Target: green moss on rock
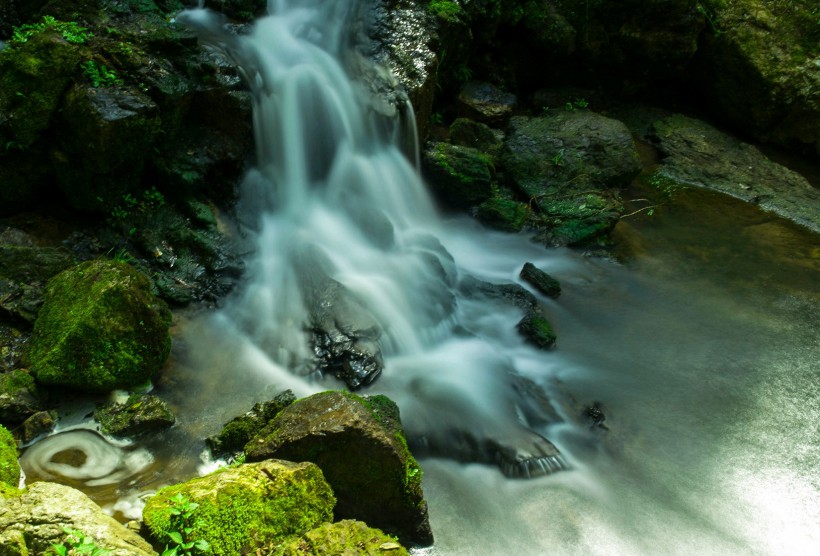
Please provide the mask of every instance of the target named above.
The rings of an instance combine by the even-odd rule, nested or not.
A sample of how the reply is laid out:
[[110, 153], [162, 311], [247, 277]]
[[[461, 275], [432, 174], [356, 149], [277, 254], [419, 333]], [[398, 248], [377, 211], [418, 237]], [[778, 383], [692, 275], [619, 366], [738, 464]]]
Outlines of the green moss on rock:
[[527, 314], [518, 324], [517, 327], [519, 332], [528, 342], [537, 347], [544, 350], [552, 348], [555, 344], [557, 336], [553, 330], [551, 325], [547, 319], [540, 315], [535, 313]]
[[504, 231], [513, 232], [519, 232], [523, 227], [526, 220], [530, 213], [529, 207], [524, 203], [508, 199], [497, 198], [493, 198], [486, 201], [479, 206], [476, 212], [476, 218], [488, 227]]
[[84, 263], [60, 273], [48, 282], [43, 306], [37, 319], [27, 353], [30, 368], [39, 382], [46, 385], [63, 386], [89, 391], [102, 392], [143, 383], [157, 373], [170, 352], [170, 314], [165, 303], [151, 295], [149, 279], [126, 264], [113, 261], [96, 260]]
[[312, 463], [294, 463], [286, 461], [270, 460], [259, 463], [221, 469], [209, 475], [164, 488], [146, 502], [142, 516], [153, 537], [161, 544], [168, 541], [174, 504], [171, 499], [178, 494], [199, 505], [194, 514], [195, 523], [190, 537], [208, 541], [215, 555], [233, 556], [253, 552], [258, 548], [279, 543], [294, 535], [301, 534], [325, 522], [332, 521], [335, 498], [320, 469]]
[[387, 536], [380, 530], [368, 527], [365, 523], [353, 520], [344, 520], [331, 524], [324, 524], [285, 544], [281, 549], [275, 552], [275, 556], [408, 556], [408, 551], [391, 537]]
[[19, 484], [20, 474], [20, 469], [18, 461], [18, 457], [17, 442], [9, 431], [0, 424], [0, 484], [4, 484], [14, 488]]

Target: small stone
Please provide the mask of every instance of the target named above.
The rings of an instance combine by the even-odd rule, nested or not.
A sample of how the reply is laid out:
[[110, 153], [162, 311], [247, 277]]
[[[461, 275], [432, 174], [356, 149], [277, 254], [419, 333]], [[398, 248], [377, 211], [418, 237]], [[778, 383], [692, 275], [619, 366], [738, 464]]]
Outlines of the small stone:
[[30, 443], [39, 436], [47, 434], [53, 430], [56, 425], [56, 422], [53, 413], [46, 411], [41, 411], [31, 416], [22, 423], [22, 439], [23, 443]]
[[554, 278], [545, 272], [536, 267], [532, 263], [526, 262], [520, 273], [520, 278], [533, 286], [537, 290], [548, 297], [555, 298], [559, 297], [561, 290], [560, 283]]

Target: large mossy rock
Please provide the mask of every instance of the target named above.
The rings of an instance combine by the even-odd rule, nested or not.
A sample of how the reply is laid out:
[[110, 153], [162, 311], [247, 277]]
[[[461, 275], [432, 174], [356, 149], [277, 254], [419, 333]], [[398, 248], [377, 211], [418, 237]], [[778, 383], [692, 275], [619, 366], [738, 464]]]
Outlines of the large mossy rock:
[[171, 519], [175, 496], [182, 495], [187, 500], [199, 504], [194, 514], [194, 527], [190, 537], [207, 541], [216, 556], [234, 556], [240, 554], [255, 553], [256, 549], [279, 543], [294, 535], [299, 535], [333, 519], [334, 496], [320, 469], [312, 463], [270, 460], [262, 462], [221, 469], [206, 476], [164, 488], [147, 500], [143, 513], [143, 518], [153, 537], [161, 544], [169, 541], [168, 533], [175, 531]]
[[145, 540], [103, 512], [101, 508], [80, 491], [67, 486], [46, 482], [35, 482], [22, 491], [0, 493], [0, 554], [9, 555], [46, 554], [53, 544], [63, 543], [66, 536], [64, 528], [76, 529], [91, 538], [96, 546], [109, 550], [112, 556], [157, 556], [155, 552]]
[[397, 536], [405, 543], [427, 545], [433, 542], [421, 486], [422, 471], [408, 449], [403, 433], [397, 406], [385, 396], [360, 397], [352, 394], [331, 391], [321, 393], [299, 400], [286, 408], [246, 446], [247, 460], [256, 461], [272, 458], [314, 462], [321, 468], [338, 499], [336, 517], [346, 519], [357, 519]]
[[393, 539], [379, 530], [369, 527], [363, 522], [352, 520], [343, 520], [336, 523], [327, 523], [309, 531], [300, 537], [286, 544], [282, 549], [275, 552], [275, 556], [409, 556], [407, 550]]
[[235, 454], [243, 451], [246, 444], [253, 438], [281, 411], [296, 400], [295, 396], [291, 390], [286, 390], [278, 395], [272, 400], [256, 403], [251, 410], [230, 420], [218, 434], [205, 439], [214, 455], [219, 455]]
[[716, 117], [762, 140], [800, 148], [820, 155], [820, 36], [820, 4], [812, 0], [705, 0], [699, 4], [707, 11], [711, 24], [711, 31], [702, 42], [699, 56], [703, 65], [698, 80], [714, 110]]
[[85, 391], [102, 392], [144, 383], [157, 373], [170, 352], [170, 314], [165, 303], [151, 295], [149, 279], [126, 264], [113, 261], [95, 260], [80, 264], [57, 275], [48, 282], [45, 299], [34, 327], [27, 354], [31, 370], [39, 383], [52, 386], [64, 386]]
[[801, 175], [771, 160], [755, 147], [725, 133], [702, 121], [678, 114], [656, 121], [652, 126], [649, 138], [658, 148], [663, 158], [657, 172], [649, 179], [663, 185], [683, 185], [709, 188], [758, 205], [763, 209], [792, 220], [815, 231], [820, 233], [820, 192]]
[[440, 142], [429, 145], [424, 153], [423, 162], [424, 173], [436, 196], [450, 206], [464, 209], [478, 205], [492, 196], [492, 160], [490, 156], [474, 148]]
[[0, 483], [15, 488], [18, 486], [20, 478], [20, 467], [18, 461], [18, 456], [17, 443], [9, 430], [0, 424]]
[[538, 230], [537, 238], [548, 245], [586, 246], [606, 237], [616, 223], [623, 209], [619, 199], [618, 189], [627, 186], [640, 170], [638, 155], [631, 133], [622, 122], [585, 110], [557, 109], [540, 118], [512, 117], [501, 160], [502, 168], [510, 184], [533, 209], [529, 224]]

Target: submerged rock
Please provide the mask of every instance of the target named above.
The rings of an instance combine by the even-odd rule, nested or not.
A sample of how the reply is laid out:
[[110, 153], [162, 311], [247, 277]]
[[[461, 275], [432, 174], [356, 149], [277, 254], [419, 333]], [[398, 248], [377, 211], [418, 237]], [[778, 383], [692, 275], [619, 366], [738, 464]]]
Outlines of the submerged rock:
[[65, 528], [76, 530], [88, 537], [99, 548], [109, 550], [112, 556], [157, 556], [155, 552], [145, 540], [103, 512], [101, 508], [80, 491], [67, 486], [46, 482], [35, 482], [22, 491], [12, 494], [0, 492], [0, 505], [4, 509], [0, 514], [0, 554], [47, 554], [52, 545], [64, 542], [67, 535]]
[[94, 413], [94, 419], [99, 422], [103, 433], [120, 437], [131, 437], [168, 428], [175, 423], [176, 418], [165, 402], [156, 396], [147, 394], [131, 394], [124, 403], [112, 402], [98, 407]]
[[126, 264], [101, 259], [80, 264], [59, 274], [48, 282], [44, 304], [40, 311], [27, 351], [32, 372], [39, 383], [52, 386], [63, 386], [91, 392], [103, 392], [144, 383], [157, 373], [170, 352], [170, 314], [165, 303], [151, 295], [149, 279]]
[[343, 520], [332, 524], [327, 523], [307, 532], [297, 539], [286, 543], [281, 551], [276, 555], [289, 556], [409, 556], [407, 550], [392, 538], [379, 530], [369, 527], [363, 522], [352, 520]]
[[383, 396], [360, 397], [355, 395], [329, 391], [299, 400], [286, 408], [245, 446], [248, 460], [257, 461], [272, 458], [315, 462], [322, 470], [338, 500], [335, 512], [336, 518], [360, 520], [397, 536], [405, 543], [429, 545], [433, 540], [421, 487], [422, 472], [407, 446], [401, 425], [398, 408], [390, 399]]
[[333, 519], [334, 496], [320, 469], [312, 463], [293, 463], [289, 461], [268, 460], [263, 462], [220, 469], [208, 475], [164, 488], [146, 501], [143, 518], [154, 539], [161, 544], [170, 541], [169, 533], [179, 531], [171, 513], [183, 501], [197, 503], [190, 538], [208, 541], [215, 556], [234, 556], [238, 554], [254, 553], [258, 549], [279, 543], [293, 535], [299, 535]]
[[718, 130], [705, 122], [678, 114], [654, 122], [649, 138], [659, 149], [663, 157], [656, 175], [658, 179], [678, 184], [709, 188], [758, 205], [763, 209], [792, 220], [816, 232], [820, 232], [820, 192], [810, 184], [800, 175], [770, 160], [755, 147]]

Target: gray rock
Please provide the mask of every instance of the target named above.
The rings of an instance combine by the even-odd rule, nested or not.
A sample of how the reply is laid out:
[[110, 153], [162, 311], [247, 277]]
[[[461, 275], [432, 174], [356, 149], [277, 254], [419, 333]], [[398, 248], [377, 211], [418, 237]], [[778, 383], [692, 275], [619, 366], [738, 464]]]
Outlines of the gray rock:
[[56, 423], [56, 416], [54, 412], [46, 411], [41, 411], [32, 415], [22, 423], [22, 428], [21, 441], [26, 444], [30, 443], [40, 436], [49, 433], [54, 430]]
[[679, 184], [709, 188], [758, 205], [763, 209], [794, 221], [816, 232], [820, 232], [820, 191], [813, 187], [799, 174], [771, 161], [755, 147], [726, 134], [699, 120], [677, 114], [655, 122], [650, 138], [664, 156], [656, 176]]
[[248, 461], [258, 461], [272, 458], [315, 462], [322, 470], [338, 500], [334, 514], [337, 519], [357, 519], [397, 536], [405, 543], [428, 545], [433, 541], [421, 486], [421, 470], [406, 445], [397, 406], [385, 396], [362, 397], [338, 392], [325, 392], [299, 400], [285, 409], [245, 447]]
[[489, 83], [474, 81], [469, 81], [462, 88], [458, 97], [460, 108], [467, 116], [485, 123], [502, 124], [510, 117], [517, 102], [516, 96], [500, 89]]
[[99, 422], [103, 433], [121, 437], [131, 437], [168, 428], [175, 423], [175, 417], [165, 402], [156, 396], [148, 394], [131, 394], [124, 403], [112, 402], [98, 407], [94, 413], [94, 419]]
[[47, 482], [35, 482], [26, 488], [20, 495], [4, 496], [0, 493], [0, 505], [4, 508], [0, 512], [0, 554], [44, 554], [53, 545], [61, 542], [66, 538], [65, 527], [78, 530], [92, 538], [97, 546], [110, 550], [113, 556], [153, 556], [157, 554], [146, 541], [106, 514], [83, 493], [70, 487]]

